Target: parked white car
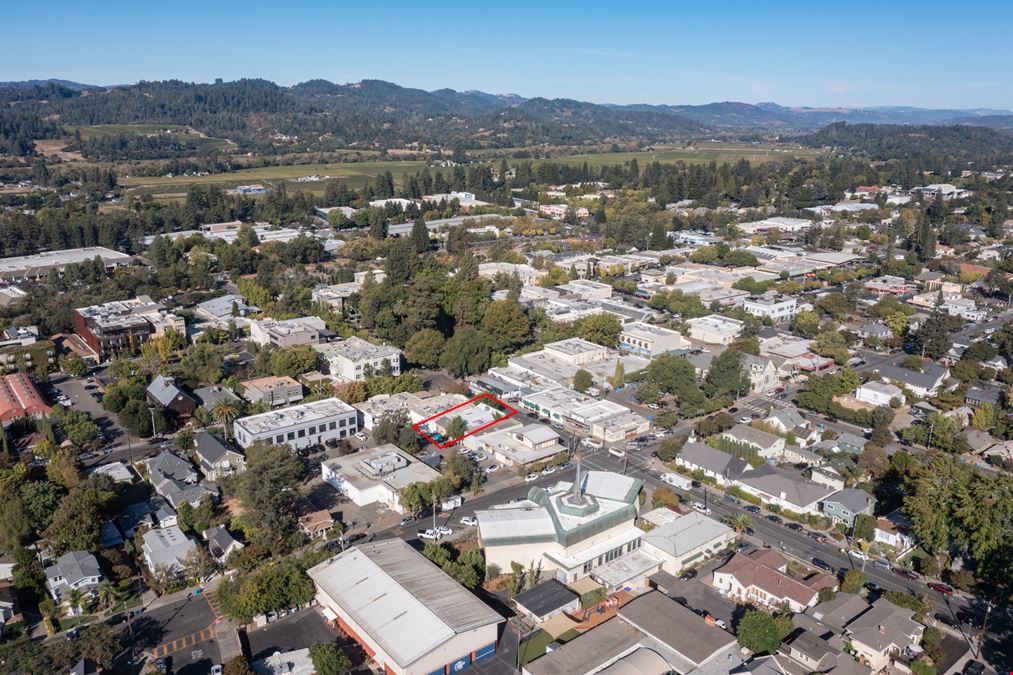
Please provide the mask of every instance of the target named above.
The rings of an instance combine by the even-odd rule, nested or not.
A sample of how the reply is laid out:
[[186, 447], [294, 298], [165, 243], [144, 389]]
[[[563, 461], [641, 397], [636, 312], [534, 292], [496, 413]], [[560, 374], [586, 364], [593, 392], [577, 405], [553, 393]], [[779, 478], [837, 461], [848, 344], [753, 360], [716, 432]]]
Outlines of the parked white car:
[[849, 551], [850, 556], [859, 560], [867, 561], [870, 559], [868, 555], [860, 550], [854, 549]]
[[472, 516], [464, 516], [459, 521], [462, 526], [472, 527], [477, 525], [477, 519]]
[[435, 541], [440, 540], [441, 534], [438, 530], [430, 529], [424, 530], [418, 530], [418, 538], [425, 540]]
[[703, 514], [708, 515], [712, 513], [711, 509], [698, 502], [693, 502], [692, 507], [697, 511]]
[[535, 481], [539, 478], [538, 474], [534, 473], [531, 473], [526, 475], [524, 479], [525, 481], [530, 483]]

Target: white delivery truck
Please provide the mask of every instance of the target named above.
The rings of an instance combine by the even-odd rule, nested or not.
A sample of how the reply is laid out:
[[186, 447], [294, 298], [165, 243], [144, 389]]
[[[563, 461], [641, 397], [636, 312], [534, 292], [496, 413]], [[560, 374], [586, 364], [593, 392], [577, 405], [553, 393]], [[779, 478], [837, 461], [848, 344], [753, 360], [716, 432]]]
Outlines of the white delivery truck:
[[692, 487], [692, 479], [677, 473], [666, 473], [661, 476], [661, 481], [667, 484], [681, 489], [688, 490]]
[[459, 495], [454, 495], [441, 503], [441, 511], [449, 511], [461, 507], [464, 501], [463, 497]]

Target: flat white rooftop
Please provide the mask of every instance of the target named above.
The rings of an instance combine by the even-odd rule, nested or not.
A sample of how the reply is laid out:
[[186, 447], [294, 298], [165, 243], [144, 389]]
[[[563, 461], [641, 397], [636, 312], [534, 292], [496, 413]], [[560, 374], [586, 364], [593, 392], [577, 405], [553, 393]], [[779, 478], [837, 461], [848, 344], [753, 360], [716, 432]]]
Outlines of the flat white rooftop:
[[243, 428], [253, 435], [258, 435], [293, 426], [327, 420], [337, 416], [356, 413], [354, 408], [335, 397], [325, 399], [246, 417], [236, 420], [235, 425]]

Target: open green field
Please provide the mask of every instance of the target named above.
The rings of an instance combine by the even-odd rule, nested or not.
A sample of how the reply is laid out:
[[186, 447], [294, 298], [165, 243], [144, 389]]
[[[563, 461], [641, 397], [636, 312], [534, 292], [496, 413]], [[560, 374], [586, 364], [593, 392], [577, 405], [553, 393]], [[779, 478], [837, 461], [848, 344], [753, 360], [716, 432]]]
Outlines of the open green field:
[[[405, 174], [413, 174], [426, 166], [426, 162], [418, 160], [410, 161], [384, 161], [272, 166], [243, 169], [227, 173], [202, 176], [142, 177], [121, 178], [120, 183], [126, 186], [184, 186], [192, 184], [210, 184], [230, 186], [276, 180], [291, 181], [303, 176], [317, 175], [343, 179], [351, 186], [356, 186], [373, 180], [376, 175], [388, 171], [393, 174], [395, 181], [400, 182]], [[314, 186], [322, 186], [322, 182], [296, 183], [297, 188], [313, 191]]]
[[203, 150], [218, 151], [225, 150], [234, 144], [227, 139], [205, 136], [193, 131], [182, 125], [172, 124], [111, 124], [107, 125], [63, 125], [64, 132], [72, 135], [78, 131], [84, 140], [118, 135], [133, 134], [146, 136], [157, 135], [167, 135], [167, 131], [172, 130], [174, 137], [192, 144]]
[[821, 150], [782, 145], [708, 142], [686, 147], [660, 146], [651, 151], [620, 152], [614, 153], [593, 153], [565, 156], [552, 160], [576, 164], [586, 162], [592, 167], [598, 167], [610, 164], [622, 164], [635, 158], [642, 167], [647, 162], [674, 163], [678, 162], [693, 163], [735, 163], [744, 158], [753, 163], [760, 163], [798, 158], [815, 158], [821, 154]]
[[[67, 133], [72, 134], [79, 131], [82, 137], [86, 139], [123, 134], [140, 134], [144, 135], [160, 133], [169, 130], [185, 131], [186, 127], [182, 125], [170, 124], [109, 124], [107, 125], [64, 125], [63, 128]], [[196, 134], [188, 133], [184, 135], [197, 137]]]
[[[166, 192], [177, 192], [189, 185], [215, 185], [224, 188], [253, 183], [271, 184], [277, 181], [290, 182], [289, 187], [322, 194], [324, 181], [293, 183], [298, 177], [315, 175], [341, 179], [354, 189], [372, 181], [380, 173], [390, 171], [397, 183], [401, 183], [406, 174], [414, 174], [428, 164], [423, 160], [379, 160], [362, 162], [340, 162], [320, 164], [265, 166], [206, 176], [140, 177], [121, 177], [120, 182], [123, 186], [141, 188], [153, 193]], [[689, 163], [725, 162], [732, 163], [744, 159], [754, 163], [800, 158], [811, 158], [820, 155], [820, 150], [778, 145], [718, 143], [708, 142], [688, 147], [659, 147], [651, 151], [575, 154], [541, 161], [549, 161], [579, 164], [586, 162], [593, 167], [627, 162], [635, 158], [642, 165], [655, 161], [666, 163], [684, 162]], [[490, 159], [494, 164], [500, 160]]]

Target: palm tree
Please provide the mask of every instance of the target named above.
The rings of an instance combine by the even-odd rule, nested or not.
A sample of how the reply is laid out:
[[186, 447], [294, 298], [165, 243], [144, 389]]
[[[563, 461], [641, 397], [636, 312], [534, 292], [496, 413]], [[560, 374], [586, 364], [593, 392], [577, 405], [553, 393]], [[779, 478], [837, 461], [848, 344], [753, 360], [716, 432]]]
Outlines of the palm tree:
[[114, 605], [121, 597], [121, 593], [118, 587], [110, 581], [104, 581], [99, 586], [97, 590], [98, 599], [100, 604], [103, 608], [108, 608]]
[[752, 518], [750, 515], [743, 513], [737, 513], [726, 516], [725, 521], [728, 525], [734, 529], [736, 533], [741, 533], [750, 528], [752, 524]]
[[219, 424], [223, 426], [226, 439], [228, 440], [230, 436], [230, 428], [232, 424], [239, 416], [239, 410], [235, 403], [227, 399], [220, 399], [211, 411], [212, 418]]
[[83, 594], [81, 590], [73, 587], [67, 594], [67, 603], [71, 614], [75, 614], [78, 609], [79, 611], [83, 598]]

